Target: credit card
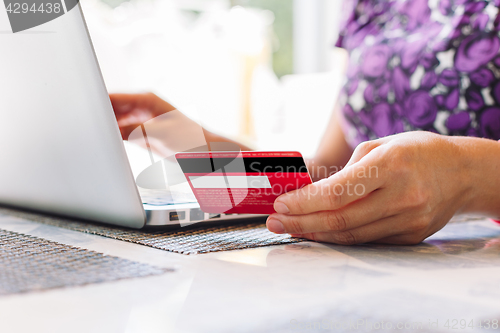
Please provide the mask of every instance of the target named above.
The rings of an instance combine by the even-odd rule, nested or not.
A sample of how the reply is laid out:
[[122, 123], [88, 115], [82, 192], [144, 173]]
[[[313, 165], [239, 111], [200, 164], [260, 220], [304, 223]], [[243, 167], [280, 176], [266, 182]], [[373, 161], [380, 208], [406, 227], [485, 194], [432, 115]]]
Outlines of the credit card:
[[235, 213], [244, 214], [270, 214], [275, 212], [273, 206], [275, 199], [282, 194], [305, 186], [312, 183], [306, 165], [302, 156], [299, 152], [185, 152], [175, 154], [176, 158], [202, 210], [207, 213], [218, 214], [222, 213], [231, 214]]

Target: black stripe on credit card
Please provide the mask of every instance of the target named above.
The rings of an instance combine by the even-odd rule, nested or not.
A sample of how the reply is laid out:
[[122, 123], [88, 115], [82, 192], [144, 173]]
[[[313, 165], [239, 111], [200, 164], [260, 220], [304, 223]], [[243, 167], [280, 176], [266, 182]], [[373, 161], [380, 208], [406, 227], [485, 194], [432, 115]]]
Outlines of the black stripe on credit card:
[[307, 168], [302, 157], [246, 157], [244, 158], [178, 158], [177, 160], [181, 168], [184, 173], [210, 173], [223, 168], [225, 172], [230, 173], [243, 172], [266, 173], [287, 172], [308, 173]]

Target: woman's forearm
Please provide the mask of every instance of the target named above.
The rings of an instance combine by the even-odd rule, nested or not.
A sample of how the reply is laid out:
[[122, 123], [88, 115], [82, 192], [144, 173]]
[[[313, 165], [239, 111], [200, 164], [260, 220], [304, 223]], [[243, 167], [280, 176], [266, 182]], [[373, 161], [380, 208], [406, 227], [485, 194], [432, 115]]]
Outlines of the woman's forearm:
[[[235, 145], [238, 146], [241, 151], [251, 151], [252, 149], [245, 145], [230, 139], [211, 132], [203, 128], [204, 135], [207, 142], [211, 150], [221, 150], [230, 151], [235, 150]], [[232, 145], [217, 145], [213, 143], [229, 143]]]
[[314, 182], [315, 181], [328, 177], [343, 168], [351, 156], [353, 151], [345, 139], [344, 133], [341, 127], [340, 118], [340, 106], [337, 104], [326, 129], [323, 137], [314, 158], [308, 161], [307, 162], [309, 171]]

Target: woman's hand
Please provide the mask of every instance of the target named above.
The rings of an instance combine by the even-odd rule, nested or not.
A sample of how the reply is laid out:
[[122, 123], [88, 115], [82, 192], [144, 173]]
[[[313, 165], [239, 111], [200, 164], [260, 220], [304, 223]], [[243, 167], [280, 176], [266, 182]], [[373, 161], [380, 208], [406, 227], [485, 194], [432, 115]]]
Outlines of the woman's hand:
[[148, 122], [146, 130], [149, 142], [154, 151], [162, 156], [167, 156], [173, 152], [178, 151], [184, 151], [215, 143], [225, 142], [231, 144], [223, 146], [218, 145], [216, 150], [234, 150], [238, 149], [247, 151], [252, 149], [246, 146], [208, 131], [203, 128], [197, 123], [185, 116], [173, 106], [156, 95], [152, 93], [146, 93], [142, 94], [110, 94], [110, 98], [123, 140], [128, 140], [131, 133], [139, 126]]
[[327, 178], [299, 190], [287, 193], [276, 199], [274, 206], [277, 213], [268, 218], [267, 225], [269, 230], [278, 233], [289, 233], [295, 236], [323, 242], [328, 242], [346, 245], [369, 242], [400, 244], [417, 244], [440, 229], [458, 212], [479, 212], [492, 215], [499, 214], [498, 173], [489, 179], [486, 173], [491, 168], [500, 172], [500, 144], [491, 140], [472, 138], [447, 137], [427, 132], [408, 132], [360, 144], [343, 170]]
[[126, 140], [133, 130], [142, 124], [162, 114], [175, 110], [175, 107], [152, 93], [145, 93], [143, 94], [110, 94], [110, 98], [123, 139]]

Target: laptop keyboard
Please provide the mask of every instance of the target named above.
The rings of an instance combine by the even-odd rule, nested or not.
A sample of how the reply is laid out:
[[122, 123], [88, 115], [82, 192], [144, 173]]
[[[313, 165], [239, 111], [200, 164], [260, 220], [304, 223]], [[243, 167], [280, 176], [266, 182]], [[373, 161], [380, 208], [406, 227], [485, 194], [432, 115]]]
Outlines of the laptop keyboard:
[[179, 192], [175, 191], [172, 192], [167, 190], [154, 190], [139, 188], [139, 191], [143, 204], [153, 205], [157, 206], [178, 204], [183, 203], [196, 203], [197, 201], [195, 197], [192, 193]]

